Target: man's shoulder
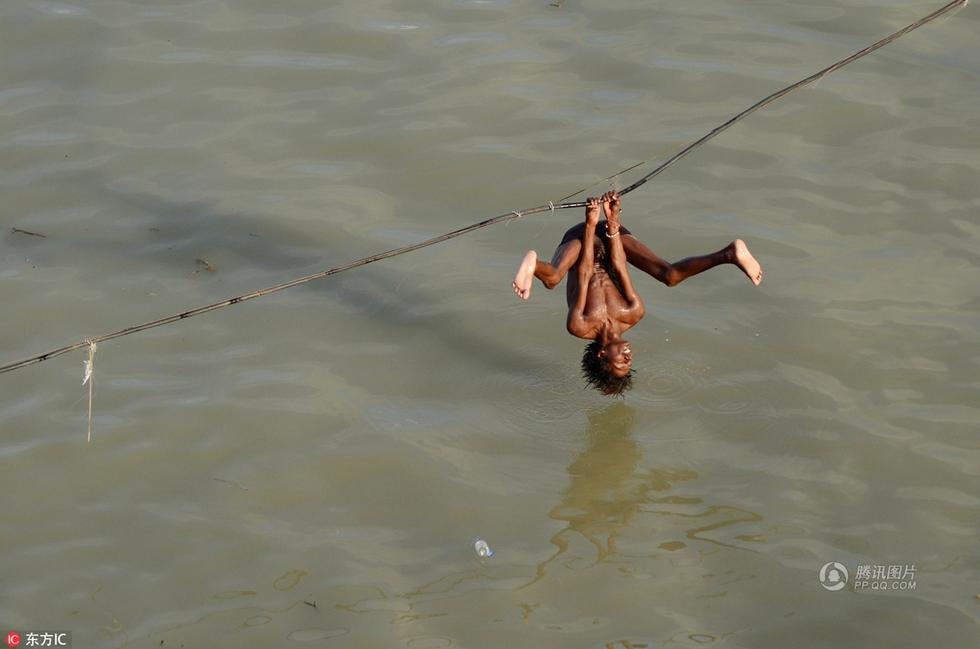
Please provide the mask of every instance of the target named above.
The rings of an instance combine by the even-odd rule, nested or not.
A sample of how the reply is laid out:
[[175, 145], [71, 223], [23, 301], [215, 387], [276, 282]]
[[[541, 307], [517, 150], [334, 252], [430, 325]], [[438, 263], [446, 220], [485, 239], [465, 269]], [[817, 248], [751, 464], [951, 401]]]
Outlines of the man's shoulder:
[[566, 323], [566, 330], [572, 335], [579, 338], [592, 340], [596, 338], [596, 328], [595, 324], [580, 316], [573, 314], [569, 314]]

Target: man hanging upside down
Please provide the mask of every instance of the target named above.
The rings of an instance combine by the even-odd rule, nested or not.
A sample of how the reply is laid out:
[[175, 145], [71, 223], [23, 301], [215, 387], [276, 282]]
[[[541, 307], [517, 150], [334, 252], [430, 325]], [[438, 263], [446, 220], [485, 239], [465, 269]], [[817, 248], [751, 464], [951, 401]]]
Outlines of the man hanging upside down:
[[[632, 348], [622, 335], [644, 317], [645, 309], [632, 284], [627, 268], [628, 262], [668, 286], [673, 286], [692, 276], [721, 264], [734, 264], [756, 285], [762, 283], [762, 268], [741, 239], [737, 239], [721, 250], [707, 255], [686, 258], [672, 264], [664, 261], [620, 224], [621, 198], [614, 192], [608, 192], [600, 198], [588, 198], [585, 222], [571, 228], [565, 233], [550, 263], [539, 260], [534, 250], [529, 251], [521, 262], [513, 282], [515, 293], [524, 300], [529, 299], [533, 278], [537, 277], [547, 289], [554, 289], [570, 270], [574, 271], [567, 282], [566, 296], [569, 309], [566, 324], [568, 332], [574, 336], [593, 341], [586, 347], [582, 360], [582, 369], [588, 384], [608, 395], [622, 395], [632, 384]], [[599, 223], [600, 202], [604, 209], [606, 221]], [[602, 226], [597, 236], [596, 225]]]

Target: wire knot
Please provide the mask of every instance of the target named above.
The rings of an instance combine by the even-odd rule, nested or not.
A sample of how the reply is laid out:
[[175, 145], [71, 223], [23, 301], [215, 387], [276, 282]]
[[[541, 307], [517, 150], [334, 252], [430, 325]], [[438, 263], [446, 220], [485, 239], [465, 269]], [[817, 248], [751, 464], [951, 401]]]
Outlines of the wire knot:
[[87, 384], [92, 377], [94, 370], [94, 357], [97, 350], [97, 343], [96, 343], [90, 339], [84, 341], [87, 345], [89, 354], [87, 360], [83, 362], [84, 368], [84, 374], [82, 384], [83, 386]]

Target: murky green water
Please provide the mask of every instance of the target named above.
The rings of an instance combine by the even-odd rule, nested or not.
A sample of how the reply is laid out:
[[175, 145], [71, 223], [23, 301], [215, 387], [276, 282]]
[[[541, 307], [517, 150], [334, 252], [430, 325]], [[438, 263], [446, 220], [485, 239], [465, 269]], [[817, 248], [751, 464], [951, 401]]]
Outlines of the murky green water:
[[[0, 623], [11, 629], [71, 629], [77, 647], [748, 647], [969, 647], [978, 644], [980, 500], [980, 272], [977, 174], [980, 167], [980, 12], [971, 5], [750, 118], [625, 199], [624, 222], [664, 257], [676, 259], [744, 238], [767, 269], [759, 290], [728, 266], [670, 288], [637, 276], [649, 315], [633, 332], [637, 386], [623, 403], [585, 391], [577, 371], [582, 344], [564, 333], [564, 294], [535, 287], [530, 303], [516, 301], [509, 284], [518, 259], [529, 246], [547, 254], [578, 214], [539, 215], [226, 310], [101, 345], [97, 354], [93, 442], [89, 445], [81, 352], [0, 377], [0, 480], [3, 506]], [[939, 7], [934, 2], [560, 2], [421, 0], [417, 2], [63, 2], [7, 0], [0, 5], [0, 362], [269, 285], [516, 209], [544, 204], [640, 160], [660, 160], [751, 103]], [[915, 590], [855, 588], [856, 572], [872, 565], [915, 567]], [[843, 592], [824, 590], [817, 571], [834, 560], [852, 573]], [[487, 538], [497, 555], [480, 564], [471, 544]]]

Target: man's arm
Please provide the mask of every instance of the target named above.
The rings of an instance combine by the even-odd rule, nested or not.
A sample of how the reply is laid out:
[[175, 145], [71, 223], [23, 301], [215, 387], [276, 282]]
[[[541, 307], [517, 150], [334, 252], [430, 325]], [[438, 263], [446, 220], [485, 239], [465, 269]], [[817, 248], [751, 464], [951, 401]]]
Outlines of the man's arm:
[[645, 308], [631, 281], [627, 266], [627, 261], [620, 234], [620, 217], [621, 205], [619, 196], [614, 192], [609, 192], [602, 197], [604, 209], [607, 221], [607, 237], [611, 263], [620, 280], [625, 298], [631, 311], [635, 311], [640, 315], [638, 319], [643, 317]]
[[582, 246], [578, 261], [577, 276], [578, 281], [577, 292], [574, 303], [569, 310], [566, 325], [568, 332], [576, 336], [586, 338], [590, 332], [591, 328], [585, 321], [584, 312], [589, 290], [589, 284], [594, 272], [594, 258], [595, 228], [599, 218], [599, 200], [593, 196], [587, 200], [585, 227], [582, 242]]

